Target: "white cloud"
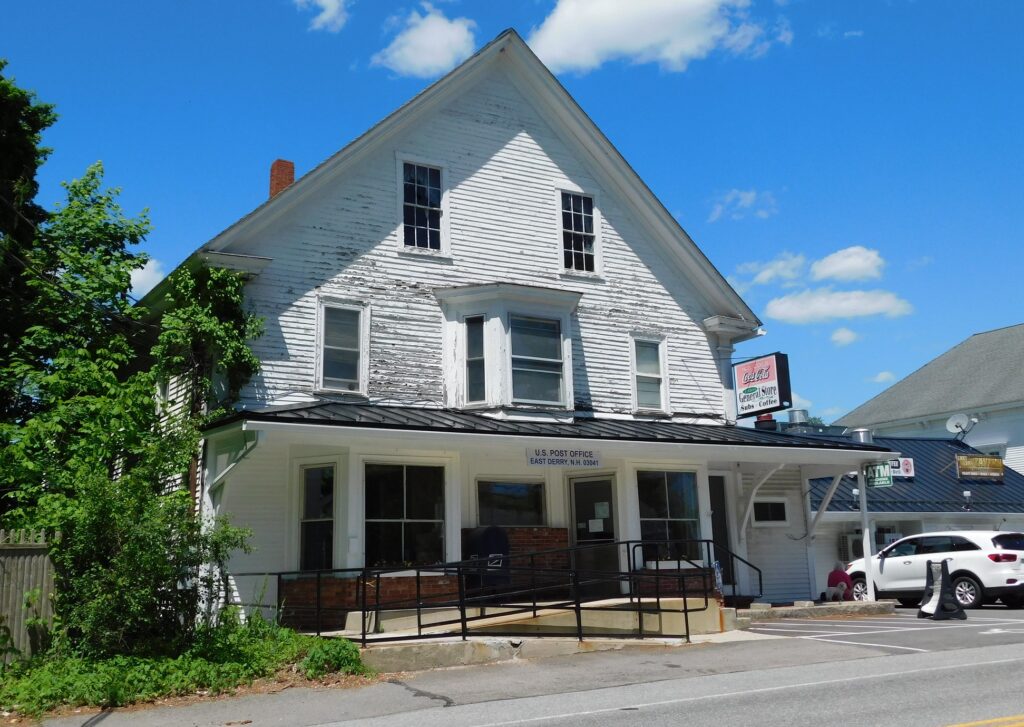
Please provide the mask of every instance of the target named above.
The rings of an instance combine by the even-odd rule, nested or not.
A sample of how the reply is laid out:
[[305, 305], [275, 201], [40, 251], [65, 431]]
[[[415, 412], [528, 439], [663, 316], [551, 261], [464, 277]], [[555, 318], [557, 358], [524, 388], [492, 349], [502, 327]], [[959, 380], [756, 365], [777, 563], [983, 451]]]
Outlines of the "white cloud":
[[162, 263], [158, 260], [151, 258], [146, 262], [144, 266], [131, 272], [131, 295], [136, 298], [141, 298], [166, 276], [166, 272], [163, 268]]
[[792, 397], [791, 408], [798, 409], [811, 409], [813, 402], [804, 398], [794, 391], [791, 392]]
[[309, 30], [325, 30], [331, 32], [337, 32], [341, 30], [348, 18], [347, 4], [350, 0], [294, 0], [295, 5], [301, 10], [313, 8], [320, 12], [311, 20]]
[[784, 252], [774, 259], [766, 262], [749, 262], [741, 264], [737, 269], [739, 273], [747, 275], [753, 274], [754, 278], [750, 281], [750, 285], [762, 285], [778, 281], [783, 282], [796, 280], [802, 272], [806, 261], [805, 256]]
[[874, 383], [888, 383], [894, 381], [896, 377], [892, 372], [888, 371], [881, 371], [873, 377], [868, 380]]
[[719, 197], [716, 201], [708, 218], [708, 223], [713, 223], [725, 217], [734, 220], [742, 219], [749, 215], [753, 215], [760, 219], [764, 219], [777, 214], [777, 202], [771, 191], [759, 191], [755, 189], [745, 190], [733, 188]]
[[883, 290], [856, 291], [835, 291], [829, 288], [820, 288], [787, 295], [769, 301], [764, 314], [770, 318], [794, 324], [802, 324], [826, 321], [833, 319], [862, 317], [880, 315], [892, 318], [909, 314], [914, 310], [910, 303], [891, 292]]
[[865, 31], [861, 30], [848, 30], [843, 33], [843, 38], [858, 38], [863, 37]]
[[859, 339], [860, 335], [848, 328], [844, 327], [840, 327], [831, 333], [831, 340], [836, 346], [843, 347], [851, 344]]
[[684, 71], [690, 61], [704, 58], [717, 49], [739, 56], [760, 57], [776, 42], [790, 44], [793, 33], [783, 19], [771, 32], [764, 24], [752, 19], [747, 11], [751, 0], [652, 0], [558, 0], [554, 9], [530, 35], [529, 44], [553, 72], [573, 71], [588, 72], [611, 60], [625, 60], [636, 63], [658, 63], [664, 70]]
[[449, 70], [472, 54], [475, 47], [474, 29], [477, 23], [465, 17], [449, 19], [441, 12], [428, 3], [422, 3], [424, 15], [414, 10], [405, 19], [404, 28], [394, 39], [388, 47], [375, 54], [371, 60], [372, 65], [383, 66], [401, 75], [427, 78], [439, 75]]
[[832, 419], [841, 414], [846, 410], [840, 407], [836, 406], [832, 406], [823, 409], [819, 412], [823, 419], [827, 420]]
[[867, 248], [863, 246], [856, 245], [835, 252], [813, 263], [811, 267], [811, 272], [813, 280], [833, 279], [843, 281], [853, 281], [880, 278], [885, 262], [877, 250]]

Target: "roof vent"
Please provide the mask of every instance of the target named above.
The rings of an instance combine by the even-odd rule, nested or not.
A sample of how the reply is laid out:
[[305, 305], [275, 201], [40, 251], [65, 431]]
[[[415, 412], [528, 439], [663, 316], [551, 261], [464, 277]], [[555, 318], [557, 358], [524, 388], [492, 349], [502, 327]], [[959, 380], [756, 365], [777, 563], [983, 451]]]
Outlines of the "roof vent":
[[853, 441], [862, 444], [873, 444], [873, 437], [871, 429], [861, 428], [857, 429], [853, 429], [850, 433], [850, 436]]
[[792, 409], [788, 411], [789, 423], [792, 424], [804, 424], [808, 422], [808, 410], [804, 409]]

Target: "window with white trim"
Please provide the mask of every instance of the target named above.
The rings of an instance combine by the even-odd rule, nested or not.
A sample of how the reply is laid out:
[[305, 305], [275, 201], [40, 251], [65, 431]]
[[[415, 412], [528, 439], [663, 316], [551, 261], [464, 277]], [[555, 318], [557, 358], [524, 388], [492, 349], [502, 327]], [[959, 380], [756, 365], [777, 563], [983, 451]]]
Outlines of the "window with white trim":
[[363, 310], [356, 307], [332, 304], [324, 301], [321, 312], [321, 343], [319, 379], [319, 387], [326, 390], [354, 392], [362, 392], [366, 389], [363, 379], [365, 373], [363, 323]]
[[370, 567], [400, 567], [435, 564], [444, 561], [445, 468], [441, 466], [425, 466], [382, 464], [365, 464], [365, 566]]
[[302, 468], [302, 513], [300, 523], [300, 558], [299, 569], [304, 571], [331, 569], [333, 565], [334, 500], [335, 469], [333, 465], [317, 465]]
[[561, 191], [561, 227], [564, 269], [582, 272], [596, 272], [595, 230], [595, 219], [593, 198], [587, 195], [568, 191]]
[[402, 165], [402, 210], [403, 220], [402, 241], [405, 248], [440, 251], [442, 247], [442, 203], [443, 197], [442, 170], [438, 167], [406, 161]]
[[465, 397], [466, 403], [478, 403], [486, 401], [486, 374], [484, 344], [484, 316], [472, 316], [465, 319], [466, 348], [465, 357], [466, 366]]
[[513, 403], [553, 404], [558, 405], [563, 403], [563, 350], [560, 320], [518, 315], [512, 314], [510, 318], [510, 342]]
[[634, 369], [633, 376], [635, 408], [641, 410], [664, 411], [666, 407], [665, 400], [665, 385], [663, 371], [663, 341], [638, 338], [633, 338], [633, 359]]
[[542, 526], [544, 522], [544, 483], [540, 481], [488, 481], [482, 480], [477, 482], [479, 526]]
[[699, 540], [701, 535], [696, 474], [691, 472], [653, 471], [637, 471], [637, 482], [641, 535], [645, 560], [690, 559], [701, 557], [701, 544], [692, 542], [678, 542]]
[[788, 520], [786, 504], [785, 500], [780, 499], [778, 500], [758, 500], [754, 502], [753, 511], [753, 523], [760, 525], [776, 525], [780, 526], [788, 524]]

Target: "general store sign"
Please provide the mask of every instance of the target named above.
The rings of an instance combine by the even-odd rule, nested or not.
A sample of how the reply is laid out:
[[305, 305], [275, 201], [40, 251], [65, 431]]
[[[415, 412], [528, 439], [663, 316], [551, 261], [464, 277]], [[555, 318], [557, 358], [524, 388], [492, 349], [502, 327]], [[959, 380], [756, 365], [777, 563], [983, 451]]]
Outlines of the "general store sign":
[[956, 455], [957, 476], [961, 479], [1004, 479], [1004, 467], [1002, 459], [994, 456], [974, 455]]
[[541, 467], [598, 468], [602, 466], [601, 455], [600, 451], [594, 449], [565, 447], [563, 442], [556, 442], [552, 447], [526, 448], [528, 466]]
[[911, 478], [915, 477], [914, 462], [913, 458], [897, 458], [889, 461], [892, 476], [895, 478]]
[[737, 418], [743, 418], [790, 408], [792, 399], [787, 354], [774, 353], [769, 355], [738, 363], [733, 365], [734, 389], [736, 398]]
[[886, 462], [865, 465], [864, 471], [867, 488], [876, 488], [891, 487], [893, 484], [893, 478], [890, 464]]

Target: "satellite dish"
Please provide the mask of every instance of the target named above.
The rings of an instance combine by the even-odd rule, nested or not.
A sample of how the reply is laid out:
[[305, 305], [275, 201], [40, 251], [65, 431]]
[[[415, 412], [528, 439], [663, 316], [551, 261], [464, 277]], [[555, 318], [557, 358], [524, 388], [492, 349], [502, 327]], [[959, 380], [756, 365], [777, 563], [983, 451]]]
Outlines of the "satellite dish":
[[970, 421], [967, 415], [962, 413], [958, 413], [949, 417], [946, 423], [946, 429], [951, 433], [957, 435], [963, 434], [967, 431]]

